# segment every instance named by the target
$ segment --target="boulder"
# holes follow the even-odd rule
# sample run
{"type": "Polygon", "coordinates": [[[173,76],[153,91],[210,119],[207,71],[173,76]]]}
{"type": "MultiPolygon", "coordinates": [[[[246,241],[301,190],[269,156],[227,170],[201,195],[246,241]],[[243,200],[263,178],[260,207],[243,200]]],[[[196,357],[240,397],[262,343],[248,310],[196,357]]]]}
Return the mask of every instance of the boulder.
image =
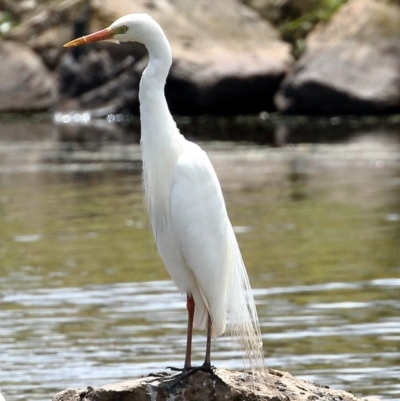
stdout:
{"type": "Polygon", "coordinates": [[[59,76],[60,92],[58,106],[58,111],[84,110],[90,112],[93,117],[110,114],[114,114],[127,108],[138,110],[139,105],[138,98],[139,75],[134,68],[134,59],[128,55],[122,62],[113,62],[108,52],[104,50],[99,51],[89,51],[84,57],[77,59],[73,57],[72,53],[66,53],[61,62],[58,70],[59,76]]]}
{"type": "Polygon", "coordinates": [[[166,93],[172,111],[183,114],[196,114],[209,113],[228,114],[252,112],[274,109],[273,96],[292,63],[292,58],[289,46],[279,39],[278,32],[256,12],[241,4],[239,0],[201,0],[193,3],[186,0],[144,2],[140,5],[133,6],[132,1],[120,0],[105,0],[95,13],[105,12],[114,19],[134,10],[138,12],[148,12],[160,23],[171,43],[174,61],[167,84],[166,93]]]}
{"type": "Polygon", "coordinates": [[[47,67],[51,70],[55,70],[64,51],[62,45],[70,39],[71,28],[75,22],[79,26],[80,19],[90,17],[90,0],[38,0],[26,1],[0,0],[0,8],[11,11],[18,21],[18,24],[11,29],[3,33],[3,37],[10,40],[22,43],[34,50],[42,59],[47,67]]]}
{"type": "Polygon", "coordinates": [[[353,0],[342,6],[326,25],[321,24],[309,34],[306,40],[306,51],[296,63],[292,72],[285,78],[275,99],[277,107],[282,112],[294,114],[317,114],[322,115],[395,113],[400,111],[400,70],[399,66],[400,52],[400,8],[397,4],[375,0],[353,0]]]}
{"type": "Polygon", "coordinates": [[[297,379],[288,373],[270,369],[262,378],[249,373],[224,369],[216,369],[213,374],[200,371],[180,380],[164,372],[154,374],[144,378],[115,384],[107,385],[97,388],[89,387],[85,389],[66,389],[53,397],[53,401],[111,401],[115,400],[134,401],[155,401],[159,400],[192,401],[223,401],[227,400],[238,401],[307,401],[314,400],[337,401],[373,401],[372,398],[359,398],[350,393],[340,390],[333,390],[328,387],[304,380],[297,379]]]}
{"type": "MultiPolygon", "coordinates": [[[[122,78],[111,74],[106,82],[94,76],[92,81],[99,81],[98,93],[92,86],[88,96],[82,93],[74,95],[74,101],[65,101],[72,91],[61,92],[59,108],[63,110],[72,108],[91,109],[103,101],[104,105],[113,104],[112,109],[137,111],[137,77],[144,68],[146,53],[140,46],[125,46],[106,43],[94,44],[77,56],[76,50],[74,64],[67,58],[72,49],[63,49],[62,45],[70,39],[104,27],[123,15],[133,12],[145,12],[150,14],[161,24],[172,46],[174,61],[167,84],[166,93],[171,110],[176,113],[187,114],[233,114],[275,109],[273,97],[293,61],[289,45],[280,40],[278,32],[255,11],[244,5],[238,0],[199,0],[195,2],[180,0],[169,2],[162,0],[143,1],[129,0],[61,0],[57,2],[46,0],[35,0],[35,8],[26,9],[14,6],[12,0],[2,0],[11,4],[21,23],[4,35],[8,39],[25,42],[40,55],[49,69],[57,69],[61,62],[61,88],[77,86],[89,62],[83,60],[92,52],[108,51],[114,65],[125,64],[124,58],[133,56],[136,64],[133,72],[126,72],[122,78]],[[121,99],[117,102],[112,100],[117,88],[121,99]],[[83,71],[76,72],[74,78],[72,72],[78,70],[82,64],[83,71]],[[126,85],[127,80],[133,76],[133,83],[126,85]],[[94,106],[89,99],[97,99],[94,106]]],[[[104,57],[91,55],[91,60],[104,57]]],[[[101,75],[107,67],[98,70],[101,75]]]]}
{"type": "Polygon", "coordinates": [[[19,111],[37,111],[49,109],[53,106],[56,98],[56,84],[54,79],[43,63],[40,57],[30,49],[22,44],[4,40],[0,42],[0,112],[19,111]]]}

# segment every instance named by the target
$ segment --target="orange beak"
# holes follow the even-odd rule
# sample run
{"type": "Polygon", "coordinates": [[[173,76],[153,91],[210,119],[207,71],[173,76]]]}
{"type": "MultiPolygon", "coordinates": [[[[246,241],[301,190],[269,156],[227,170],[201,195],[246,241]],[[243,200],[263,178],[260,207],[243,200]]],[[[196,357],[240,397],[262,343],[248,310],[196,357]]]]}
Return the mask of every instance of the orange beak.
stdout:
{"type": "Polygon", "coordinates": [[[110,28],[106,28],[96,32],[73,40],[63,45],[65,46],[62,47],[70,47],[82,45],[88,43],[106,40],[112,39],[115,33],[110,28]]]}

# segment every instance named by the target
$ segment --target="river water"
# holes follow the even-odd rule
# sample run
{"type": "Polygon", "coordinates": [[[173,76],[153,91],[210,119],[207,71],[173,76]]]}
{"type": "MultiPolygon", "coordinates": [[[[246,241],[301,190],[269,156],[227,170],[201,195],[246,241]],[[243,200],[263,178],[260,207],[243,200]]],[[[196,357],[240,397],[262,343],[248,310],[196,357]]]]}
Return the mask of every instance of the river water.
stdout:
{"type": "MultiPolygon", "coordinates": [[[[400,124],[370,120],[287,120],[271,122],[267,115],[261,119],[197,120],[180,119],[180,126],[191,138],[203,134],[202,146],[207,150],[220,178],[229,211],[248,270],[259,312],[267,365],[325,385],[350,391],[359,396],[375,395],[385,399],[400,399],[400,124]],[[242,133],[247,132],[248,142],[233,142],[242,133]]],[[[3,118],[0,122],[0,389],[6,400],[50,400],[54,394],[68,387],[97,386],[138,377],[164,368],[183,365],[186,325],[185,303],[166,273],[155,249],[143,203],[137,121],[128,129],[114,123],[74,124],[61,118],[56,125],[44,118],[3,118]]],[[[213,344],[213,363],[221,367],[242,368],[241,355],[230,347],[229,339],[221,338],[213,344]]],[[[204,332],[196,332],[194,339],[194,360],[201,362],[204,354],[204,332]]]]}

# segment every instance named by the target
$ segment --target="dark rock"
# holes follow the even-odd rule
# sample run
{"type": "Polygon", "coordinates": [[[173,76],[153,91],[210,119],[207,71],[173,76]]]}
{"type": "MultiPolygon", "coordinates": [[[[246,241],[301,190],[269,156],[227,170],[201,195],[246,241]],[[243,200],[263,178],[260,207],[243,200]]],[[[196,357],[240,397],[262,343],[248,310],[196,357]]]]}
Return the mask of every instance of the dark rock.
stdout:
{"type": "Polygon", "coordinates": [[[143,47],[126,44],[118,46],[109,43],[93,44],[86,49],[63,49],[62,45],[74,37],[103,28],[122,15],[133,12],[148,12],[159,22],[171,43],[174,57],[174,62],[166,89],[166,96],[173,112],[184,114],[227,114],[256,112],[264,110],[274,110],[273,96],[293,62],[289,45],[280,40],[277,31],[256,12],[241,4],[239,0],[199,0],[194,3],[183,0],[168,2],[158,0],[136,3],[133,11],[131,3],[124,0],[96,2],[89,0],[62,0],[58,2],[47,0],[36,0],[35,7],[21,7],[11,0],[0,0],[10,7],[19,24],[3,35],[9,40],[23,42],[39,54],[47,67],[61,72],[60,86],[61,96],[59,106],[61,110],[75,108],[91,109],[99,107],[116,112],[126,109],[137,112],[138,75],[145,65],[140,61],[146,53],[143,47]],[[133,56],[137,65],[129,72],[119,66],[128,64],[125,58],[133,56]],[[122,77],[112,73],[109,63],[120,68],[122,77]],[[108,52],[109,60],[103,55],[93,53],[108,52]],[[87,104],[90,99],[96,99],[95,103],[87,104]],[[89,81],[98,84],[98,90],[89,81]],[[112,94],[119,99],[110,100],[112,94]],[[72,53],[72,58],[68,59],[67,53],[72,53]]]}
{"type": "Polygon", "coordinates": [[[115,400],[134,401],[152,401],[172,399],[176,401],[216,401],[220,400],[245,401],[279,401],[283,400],[290,401],[322,400],[327,401],[373,401],[372,398],[359,398],[350,393],[340,390],[335,390],[308,381],[297,379],[288,373],[270,369],[262,377],[253,375],[249,373],[224,369],[216,369],[213,375],[200,371],[179,381],[174,377],[164,372],[139,379],[95,388],[89,387],[85,389],[67,389],[54,396],[53,401],[111,401],[115,400]]]}
{"type": "Polygon", "coordinates": [[[317,114],[324,115],[347,114],[392,113],[400,111],[400,47],[400,6],[375,0],[354,0],[341,7],[328,24],[320,26],[307,37],[306,51],[296,64],[294,70],[284,81],[275,99],[277,107],[282,112],[296,114],[317,114]]]}
{"type": "Polygon", "coordinates": [[[0,43],[0,111],[37,111],[49,109],[53,106],[56,98],[56,86],[55,81],[50,73],[47,69],[38,55],[26,46],[15,42],[2,40],[0,43]]]}
{"type": "Polygon", "coordinates": [[[272,99],[286,73],[277,66],[273,65],[273,53],[260,59],[255,54],[252,56],[240,54],[234,54],[228,51],[221,51],[217,55],[207,60],[205,55],[201,60],[191,62],[187,60],[178,58],[173,65],[170,75],[167,81],[166,92],[167,99],[172,112],[183,114],[231,114],[254,113],[266,110],[276,110],[272,99]]]}
{"type": "MultiPolygon", "coordinates": [[[[175,113],[186,114],[227,114],[257,112],[264,110],[274,110],[273,96],[291,64],[290,47],[278,39],[277,31],[254,12],[237,2],[233,5],[231,0],[221,0],[217,3],[209,0],[199,1],[194,5],[187,1],[179,0],[167,5],[160,1],[138,5],[134,12],[149,12],[161,25],[171,43],[174,59],[170,75],[167,81],[166,94],[171,110],[175,113]]],[[[93,13],[101,21],[103,13],[109,23],[121,16],[132,11],[130,6],[122,0],[117,0],[111,4],[93,5],[93,13]]],[[[105,44],[101,48],[108,51],[113,63],[120,62],[122,56],[134,56],[139,63],[134,71],[139,74],[146,64],[142,61],[143,49],[105,44]]],[[[120,87],[122,98],[127,91],[132,95],[137,93],[138,81],[134,80],[130,88],[120,87]]],[[[121,107],[136,112],[138,101],[121,102],[121,107]]],[[[94,21],[94,29],[106,26],[94,21]]],[[[114,87],[122,83],[116,82],[110,85],[114,87]]],[[[82,98],[77,102],[82,104],[82,98]]],[[[114,76],[113,80],[120,79],[114,76]]]]}
{"type": "Polygon", "coordinates": [[[70,39],[71,32],[71,28],[75,28],[74,23],[78,24],[86,17],[90,17],[90,0],[63,0],[55,2],[51,0],[19,1],[8,0],[0,0],[0,4],[5,2],[5,10],[11,10],[15,14],[18,24],[12,29],[3,33],[3,37],[10,40],[22,43],[34,50],[40,56],[47,67],[51,70],[55,70],[64,51],[62,45],[70,39]]]}
{"type": "Polygon", "coordinates": [[[122,62],[113,63],[108,52],[101,50],[99,51],[90,51],[77,59],[72,56],[72,54],[66,53],[62,60],[58,71],[59,75],[59,84],[60,98],[58,104],[58,109],[63,111],[104,109],[107,113],[116,113],[124,109],[138,110],[138,91],[139,75],[133,67],[134,63],[134,59],[130,56],[125,58],[122,62]]]}

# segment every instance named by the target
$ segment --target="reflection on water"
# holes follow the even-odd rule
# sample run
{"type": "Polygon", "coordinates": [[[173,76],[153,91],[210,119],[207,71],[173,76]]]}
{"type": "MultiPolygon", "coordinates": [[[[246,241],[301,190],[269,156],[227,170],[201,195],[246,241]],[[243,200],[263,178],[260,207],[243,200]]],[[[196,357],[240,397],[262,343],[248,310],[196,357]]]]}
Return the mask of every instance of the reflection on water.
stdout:
{"type": "MultiPolygon", "coordinates": [[[[0,391],[8,400],[47,400],[65,387],[98,385],[129,379],[172,365],[182,366],[185,341],[186,317],[183,299],[169,279],[156,253],[143,205],[137,129],[128,136],[122,128],[110,125],[80,129],[72,126],[58,127],[43,121],[0,121],[0,391]]],[[[346,136],[349,125],[341,126],[341,140],[330,144],[322,138],[333,135],[317,124],[310,126],[318,143],[310,143],[308,138],[294,136],[291,124],[266,130],[267,145],[225,142],[204,142],[220,178],[253,286],[261,322],[268,365],[296,375],[361,395],[380,395],[387,400],[400,398],[400,164],[400,137],[396,127],[367,129],[346,136]],[[274,146],[289,141],[285,147],[274,146]]],[[[240,354],[230,347],[229,338],[221,338],[213,346],[214,365],[238,368],[242,366],[240,354]]],[[[203,361],[204,333],[196,332],[194,340],[194,360],[203,361]]],[[[204,129],[205,121],[190,126],[182,122],[192,135],[204,129]]],[[[214,120],[209,123],[212,129],[233,127],[214,120]]],[[[235,127],[240,130],[261,129],[244,123],[235,127]]]]}

